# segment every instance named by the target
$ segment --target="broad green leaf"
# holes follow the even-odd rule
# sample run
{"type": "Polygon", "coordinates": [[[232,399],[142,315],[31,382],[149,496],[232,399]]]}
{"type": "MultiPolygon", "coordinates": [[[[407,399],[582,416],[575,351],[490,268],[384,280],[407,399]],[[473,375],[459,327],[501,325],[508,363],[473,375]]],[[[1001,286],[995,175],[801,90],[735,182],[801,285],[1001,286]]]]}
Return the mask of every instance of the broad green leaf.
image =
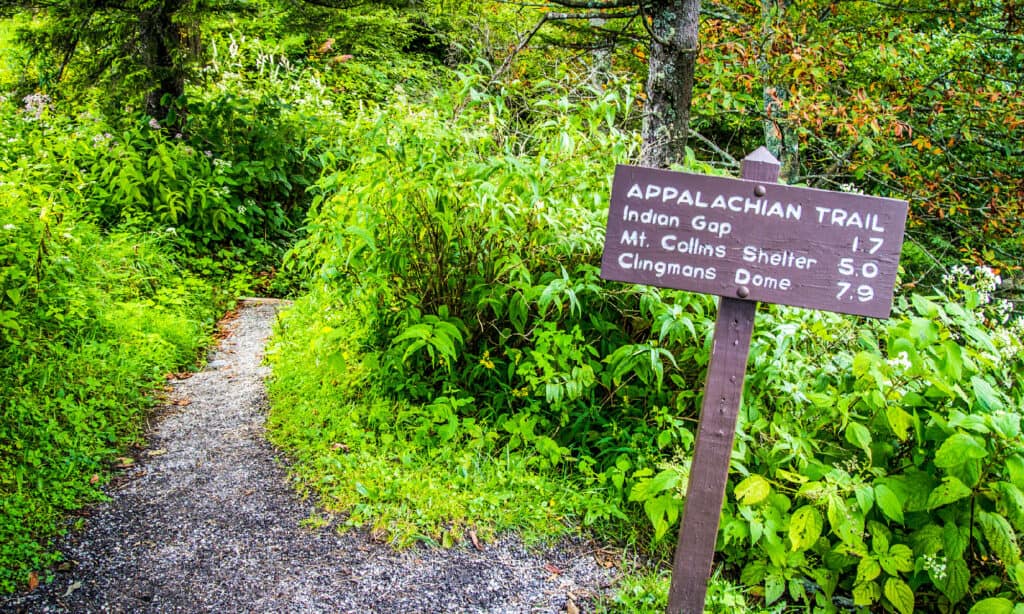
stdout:
{"type": "Polygon", "coordinates": [[[760,475],[754,474],[741,481],[735,488],[734,493],[738,502],[742,505],[755,505],[762,502],[767,499],[771,492],[771,486],[770,482],[760,475]]]}
{"type": "Polygon", "coordinates": [[[924,318],[914,318],[911,320],[910,335],[915,341],[918,347],[926,347],[935,343],[938,339],[938,327],[934,321],[924,318]]]}
{"type": "Polygon", "coordinates": [[[939,313],[939,306],[934,302],[918,294],[913,294],[911,297],[912,304],[919,315],[933,320],[939,313]]]}
{"type": "Polygon", "coordinates": [[[880,598],[881,594],[881,589],[877,583],[873,582],[861,583],[855,584],[852,592],[855,606],[870,606],[880,598]]]}
{"type": "Polygon", "coordinates": [[[849,509],[844,500],[834,494],[828,497],[827,515],[832,532],[846,545],[856,548],[863,546],[862,536],[864,523],[864,514],[849,509]]]}
{"type": "Polygon", "coordinates": [[[767,574],[768,567],[763,562],[755,561],[745,566],[741,572],[740,581],[742,584],[750,586],[760,584],[767,574]]]}
{"type": "Polygon", "coordinates": [[[1019,437],[1021,433],[1021,418],[1020,414],[1013,412],[998,411],[989,415],[988,418],[994,428],[999,434],[1008,439],[1015,439],[1019,437]]]}
{"type": "Polygon", "coordinates": [[[871,459],[871,450],[870,446],[872,442],[872,438],[869,429],[863,425],[857,422],[850,422],[845,429],[845,437],[848,442],[858,447],[865,452],[869,460],[871,459]]]}
{"type": "Polygon", "coordinates": [[[815,544],[820,536],[823,528],[823,518],[818,510],[810,506],[804,506],[795,511],[790,520],[789,535],[793,551],[800,551],[807,550],[815,544]]]}
{"type": "Polygon", "coordinates": [[[961,465],[949,468],[947,471],[950,476],[955,477],[960,480],[963,484],[972,489],[980,486],[982,474],[982,460],[970,459],[961,465]]]}
{"type": "Polygon", "coordinates": [[[902,614],[913,614],[915,603],[913,591],[903,580],[896,578],[890,578],[886,580],[884,587],[884,595],[895,608],[902,614]]]}
{"type": "Polygon", "coordinates": [[[976,398],[979,404],[984,411],[990,412],[1004,409],[1004,404],[999,394],[992,386],[989,382],[980,377],[976,376],[971,379],[972,387],[976,398]]]}
{"type": "Polygon", "coordinates": [[[1024,489],[1024,457],[1018,454],[1014,454],[1006,458],[1006,467],[1011,481],[1019,488],[1024,489]]]}
{"type": "Polygon", "coordinates": [[[1010,600],[1003,598],[988,598],[978,602],[969,610],[968,614],[1013,614],[1014,604],[1010,600]]]}
{"type": "Polygon", "coordinates": [[[955,477],[950,476],[943,479],[943,482],[932,491],[928,498],[928,509],[931,510],[954,502],[971,495],[971,490],[955,477]]]}
{"type": "Polygon", "coordinates": [[[872,551],[878,554],[884,554],[889,551],[890,544],[889,539],[890,535],[886,526],[876,521],[868,521],[869,529],[872,539],[872,551]]]}
{"type": "Polygon", "coordinates": [[[650,481],[649,488],[649,492],[656,494],[661,492],[674,490],[678,487],[682,479],[680,472],[674,469],[665,469],[653,477],[650,481]]]}
{"type": "Polygon", "coordinates": [[[854,493],[858,504],[863,514],[867,514],[874,505],[875,497],[873,488],[868,484],[861,484],[855,488],[854,493]]]}
{"type": "Polygon", "coordinates": [[[965,561],[961,558],[946,558],[945,576],[937,577],[929,572],[933,582],[945,596],[949,599],[951,603],[956,604],[966,596],[969,588],[970,573],[965,561]]]}
{"type": "Polygon", "coordinates": [[[914,557],[913,552],[908,546],[901,544],[894,544],[885,555],[879,556],[879,561],[882,567],[889,575],[898,576],[900,572],[906,573],[912,571],[914,566],[914,557]]]}
{"type": "Polygon", "coordinates": [[[909,512],[924,511],[928,509],[927,504],[929,495],[938,482],[932,475],[909,468],[902,476],[897,476],[890,480],[885,480],[886,484],[890,485],[900,498],[905,513],[909,512]]]}
{"type": "Polygon", "coordinates": [[[914,424],[914,416],[898,406],[892,405],[886,407],[886,416],[891,429],[900,441],[906,441],[910,431],[914,424]]]}
{"type": "Polygon", "coordinates": [[[1024,530],[1024,493],[1015,485],[1009,482],[999,482],[999,490],[1002,494],[1002,501],[1006,509],[1006,514],[1012,525],[1018,530],[1024,530]]]}
{"type": "Polygon", "coordinates": [[[903,523],[904,519],[902,507],[902,503],[899,498],[893,490],[884,484],[876,484],[874,488],[875,502],[882,511],[885,516],[892,520],[903,523]]]}
{"type": "Polygon", "coordinates": [[[953,559],[956,558],[961,558],[966,550],[968,543],[966,532],[956,525],[952,523],[947,523],[943,528],[943,538],[944,548],[947,558],[953,559]]]}
{"type": "Polygon", "coordinates": [[[1010,576],[1016,584],[1019,593],[1024,593],[1024,562],[1019,562],[1007,570],[1010,576]]]}
{"type": "Polygon", "coordinates": [[[774,573],[767,576],[765,580],[765,600],[766,604],[771,604],[783,595],[785,588],[785,584],[783,578],[778,573],[774,573]]]}
{"type": "Polygon", "coordinates": [[[1015,534],[1008,521],[1002,516],[998,514],[983,511],[978,514],[978,520],[983,532],[992,552],[1007,566],[1013,565],[1020,561],[1020,551],[1015,534]]]}
{"type": "Polygon", "coordinates": [[[963,349],[953,341],[946,340],[942,345],[944,357],[942,373],[950,381],[960,381],[963,374],[963,349]]]}
{"type": "Polygon", "coordinates": [[[873,580],[881,574],[881,565],[872,557],[864,556],[858,564],[855,584],[862,584],[873,580]]]}
{"type": "Polygon", "coordinates": [[[942,528],[935,524],[930,524],[912,533],[910,537],[914,552],[920,554],[933,555],[940,551],[943,547],[943,535],[942,528]]]}
{"type": "Polygon", "coordinates": [[[803,602],[807,601],[807,596],[803,580],[794,578],[789,580],[788,585],[788,591],[791,599],[797,602],[803,602]]]}
{"type": "Polygon", "coordinates": [[[876,355],[865,351],[855,354],[852,367],[853,372],[856,377],[863,377],[876,363],[879,359],[876,355]]]}
{"type": "Polygon", "coordinates": [[[936,453],[934,462],[936,466],[946,468],[958,466],[971,459],[980,459],[986,457],[988,453],[983,445],[979,443],[972,435],[965,433],[955,433],[945,440],[936,453]]]}

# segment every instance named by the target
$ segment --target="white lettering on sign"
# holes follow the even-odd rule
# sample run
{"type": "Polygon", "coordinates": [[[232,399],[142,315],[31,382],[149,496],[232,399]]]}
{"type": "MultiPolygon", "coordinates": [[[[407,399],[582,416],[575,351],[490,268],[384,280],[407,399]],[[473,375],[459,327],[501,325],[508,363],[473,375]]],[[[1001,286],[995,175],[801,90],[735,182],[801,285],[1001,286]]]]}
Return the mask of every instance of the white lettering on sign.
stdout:
{"type": "Polygon", "coordinates": [[[797,254],[788,250],[776,251],[763,249],[756,246],[748,245],[743,248],[742,253],[742,260],[749,263],[765,264],[778,267],[782,267],[802,269],[808,269],[817,263],[817,259],[797,254]]]}
{"type": "Polygon", "coordinates": [[[725,236],[731,233],[732,227],[730,223],[726,222],[708,221],[706,217],[702,215],[697,215],[691,221],[691,225],[694,230],[701,231],[706,231],[720,238],[725,236]]]}
{"type": "Polygon", "coordinates": [[[716,278],[717,273],[715,267],[699,267],[687,264],[644,258],[639,254],[626,252],[619,255],[618,264],[623,270],[631,270],[653,272],[658,279],[666,275],[677,277],[712,280],[716,278]]]}
{"type": "Polygon", "coordinates": [[[698,256],[725,258],[727,254],[727,248],[723,245],[714,245],[705,243],[696,237],[690,237],[687,239],[681,239],[676,235],[670,234],[664,236],[661,241],[661,248],[667,251],[698,256]]]}
{"type": "Polygon", "coordinates": [[[856,211],[850,212],[840,208],[831,208],[818,206],[814,208],[818,214],[818,223],[849,228],[858,228],[875,232],[884,233],[885,229],[879,224],[878,214],[866,213],[862,214],[856,211]]]}
{"type": "Polygon", "coordinates": [[[802,217],[803,208],[802,204],[768,200],[764,198],[752,198],[737,194],[716,194],[706,201],[701,191],[694,191],[655,184],[648,184],[643,187],[639,184],[633,184],[627,194],[627,198],[645,201],[655,201],[660,203],[714,210],[718,209],[739,213],[799,221],[802,217]]]}
{"type": "Polygon", "coordinates": [[[669,228],[680,228],[680,219],[678,216],[655,212],[652,208],[642,212],[630,209],[627,205],[623,210],[623,221],[630,222],[636,222],[669,228]]]}
{"type": "Polygon", "coordinates": [[[687,174],[648,168],[619,166],[616,171],[602,267],[603,278],[726,296],[876,317],[889,316],[907,209],[906,201],[753,181],[687,174]]]}
{"type": "Polygon", "coordinates": [[[782,277],[778,278],[751,272],[744,268],[737,268],[734,281],[738,286],[752,286],[759,288],[776,289],[786,291],[792,288],[791,279],[782,277]]]}

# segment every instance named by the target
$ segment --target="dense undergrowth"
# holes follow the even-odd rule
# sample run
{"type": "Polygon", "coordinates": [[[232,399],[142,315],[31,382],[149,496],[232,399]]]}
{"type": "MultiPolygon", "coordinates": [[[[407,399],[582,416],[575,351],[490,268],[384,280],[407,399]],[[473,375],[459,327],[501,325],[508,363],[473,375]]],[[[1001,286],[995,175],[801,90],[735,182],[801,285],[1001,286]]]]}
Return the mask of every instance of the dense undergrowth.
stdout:
{"type": "MultiPolygon", "coordinates": [[[[268,356],[274,368],[270,438],[292,455],[300,488],[319,497],[325,511],[397,545],[459,543],[515,530],[536,541],[584,530],[655,563],[627,577],[605,611],[663,611],[667,586],[665,567],[682,507],[716,308],[713,297],[606,282],[597,275],[613,164],[636,162],[644,98],[635,83],[643,52],[619,47],[612,66],[594,70],[581,55],[549,49],[494,72],[523,14],[489,5],[487,20],[468,17],[470,3],[424,3],[419,11],[282,12],[256,26],[222,16],[206,32],[187,93],[168,118],[149,118],[99,91],[26,91],[25,74],[43,81],[51,67],[25,53],[8,56],[0,75],[11,94],[0,107],[0,195],[5,219],[0,224],[0,590],[22,587],[54,557],[46,546],[65,513],[97,498],[114,459],[140,437],[139,424],[164,373],[192,364],[222,299],[244,292],[299,293],[295,306],[283,314],[268,356]]],[[[759,307],[709,602],[712,611],[1010,612],[1024,610],[1024,567],[1017,535],[1024,530],[1024,449],[1020,431],[1022,326],[1002,300],[993,270],[954,262],[1013,261],[1017,241],[992,223],[983,238],[954,229],[985,214],[960,197],[983,182],[958,176],[951,196],[916,175],[923,164],[935,182],[954,165],[998,185],[987,210],[1013,211],[1012,156],[984,156],[991,138],[1012,140],[1021,123],[996,121],[1000,97],[964,91],[984,103],[983,140],[963,131],[949,91],[932,88],[931,65],[915,65],[932,112],[902,104],[905,70],[879,83],[872,71],[895,51],[866,43],[851,68],[829,63],[823,46],[800,55],[757,56],[764,27],[807,31],[803,13],[745,18],[746,5],[731,18],[709,17],[693,125],[729,148],[714,147],[715,167],[690,155],[687,170],[717,174],[766,133],[759,80],[791,72],[793,93],[776,127],[800,145],[803,163],[788,152],[791,176],[900,196],[900,186],[919,186],[904,279],[891,320],[879,322],[775,306],[759,307]],[[860,92],[848,110],[849,84],[835,75],[872,84],[881,109],[860,92]],[[828,96],[806,107],[799,88],[820,93],[825,82],[828,96]]],[[[949,65],[962,61],[972,39],[957,39],[931,54],[949,65]]],[[[586,40],[567,29],[554,42],[586,40]]]]}
{"type": "Polygon", "coordinates": [[[44,187],[25,182],[23,172],[12,169],[7,160],[3,167],[0,197],[4,203],[0,249],[0,441],[0,588],[5,592],[28,584],[33,573],[44,572],[55,557],[46,542],[64,527],[66,513],[103,497],[99,489],[111,475],[115,458],[140,439],[142,419],[166,373],[190,366],[207,340],[214,316],[214,288],[184,271],[158,238],[120,233],[101,234],[94,225],[54,201],[44,187]]]}
{"type": "Polygon", "coordinates": [[[24,93],[28,78],[45,82],[47,60],[14,45],[14,27],[45,28],[45,19],[21,17],[0,23],[0,40],[11,49],[0,70],[0,203],[0,491],[0,592],[33,586],[57,558],[50,540],[67,528],[75,510],[104,498],[100,489],[142,439],[146,413],[157,400],[166,373],[193,368],[210,339],[214,320],[241,294],[287,294],[295,282],[276,274],[283,252],[299,234],[312,194],[309,189],[325,168],[334,168],[338,122],[359,108],[375,105],[391,96],[399,78],[408,86],[430,75],[423,61],[363,58],[342,64],[309,49],[306,37],[262,40],[260,28],[234,29],[226,22],[207,33],[208,57],[170,116],[158,119],[135,112],[131,101],[118,110],[119,89],[79,90],[67,85],[24,93]]]}
{"type": "MultiPolygon", "coordinates": [[[[583,527],[656,555],[667,555],[683,503],[715,308],[711,297],[604,282],[597,276],[610,168],[635,156],[634,138],[619,129],[633,111],[628,90],[598,92],[550,82],[485,91],[472,73],[427,105],[403,100],[350,121],[353,147],[338,153],[342,171],[325,175],[307,238],[290,254],[295,267],[308,269],[310,291],[283,319],[271,358],[275,368],[270,425],[276,441],[295,454],[303,482],[352,525],[368,524],[398,545],[420,540],[445,544],[511,527],[537,535],[583,527]]],[[[999,280],[988,270],[959,268],[935,295],[900,294],[891,321],[866,321],[822,312],[765,306],[759,312],[719,543],[724,576],[745,587],[748,602],[776,609],[806,605],[825,612],[858,605],[899,611],[999,611],[1024,595],[1024,566],[1016,536],[1024,527],[1024,448],[1020,436],[1021,323],[1008,321],[1007,305],[991,297],[999,280]]],[[[611,609],[661,603],[642,590],[623,590],[611,609]]]]}

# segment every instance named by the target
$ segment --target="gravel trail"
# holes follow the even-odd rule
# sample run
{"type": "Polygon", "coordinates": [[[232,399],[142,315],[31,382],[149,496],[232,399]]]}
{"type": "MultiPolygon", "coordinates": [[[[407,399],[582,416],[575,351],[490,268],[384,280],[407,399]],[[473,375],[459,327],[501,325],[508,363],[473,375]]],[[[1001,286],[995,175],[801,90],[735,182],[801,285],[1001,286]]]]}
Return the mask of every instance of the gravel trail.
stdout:
{"type": "Polygon", "coordinates": [[[287,470],[277,451],[265,441],[263,427],[267,403],[263,381],[268,369],[260,361],[278,306],[274,301],[246,301],[204,370],[187,379],[174,380],[168,404],[148,436],[148,447],[108,492],[113,500],[92,510],[83,528],[59,542],[66,559],[53,582],[30,593],[0,598],[1,612],[221,613],[394,612],[586,612],[590,598],[610,586],[615,572],[597,563],[592,545],[570,540],[548,550],[532,552],[511,535],[478,550],[470,546],[445,550],[419,547],[400,552],[372,541],[365,532],[306,528],[301,524],[315,509],[311,502],[298,499],[288,483],[287,470]]]}

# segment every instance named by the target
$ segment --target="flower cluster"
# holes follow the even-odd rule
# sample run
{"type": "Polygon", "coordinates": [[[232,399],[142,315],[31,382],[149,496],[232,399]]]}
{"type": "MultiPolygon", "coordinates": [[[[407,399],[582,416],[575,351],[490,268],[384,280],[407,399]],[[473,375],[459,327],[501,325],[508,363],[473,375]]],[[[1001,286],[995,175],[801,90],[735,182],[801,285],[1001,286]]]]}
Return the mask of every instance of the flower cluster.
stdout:
{"type": "Polygon", "coordinates": [[[886,360],[887,364],[897,370],[901,371],[905,371],[911,368],[912,364],[906,351],[902,351],[894,358],[886,360]]]}
{"type": "Polygon", "coordinates": [[[928,572],[936,582],[942,583],[946,578],[947,574],[947,562],[945,557],[925,554],[922,559],[924,570],[928,572]]]}
{"type": "Polygon", "coordinates": [[[1002,277],[988,266],[977,266],[972,269],[963,265],[956,265],[943,277],[943,281],[946,285],[951,298],[955,300],[962,299],[970,293],[977,295],[977,303],[984,318],[992,323],[999,324],[1007,323],[1011,318],[1015,306],[1012,302],[1002,299],[995,299],[994,294],[1002,284],[1002,277]]]}
{"type": "Polygon", "coordinates": [[[975,289],[979,294],[981,305],[989,304],[992,299],[992,294],[1002,283],[1001,277],[988,266],[977,266],[973,270],[964,265],[955,265],[948,274],[943,275],[943,281],[951,290],[975,289]]]}
{"type": "Polygon", "coordinates": [[[33,93],[24,97],[22,101],[24,104],[24,112],[32,116],[31,119],[39,120],[43,112],[52,104],[52,99],[48,95],[40,93],[33,93]]]}

